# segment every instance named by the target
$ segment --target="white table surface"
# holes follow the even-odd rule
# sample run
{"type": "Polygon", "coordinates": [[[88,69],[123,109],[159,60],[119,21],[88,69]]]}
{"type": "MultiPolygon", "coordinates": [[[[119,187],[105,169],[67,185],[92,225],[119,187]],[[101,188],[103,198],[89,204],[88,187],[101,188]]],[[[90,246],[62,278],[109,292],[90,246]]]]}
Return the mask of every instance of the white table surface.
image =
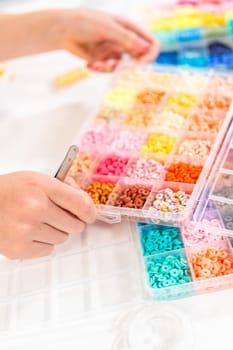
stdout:
{"type": "MultiPolygon", "coordinates": [[[[105,76],[97,75],[88,80],[57,92],[51,88],[51,79],[58,73],[82,63],[79,60],[65,53],[60,52],[51,54],[8,62],[7,71],[16,75],[15,81],[9,81],[8,76],[0,79],[0,148],[1,173],[17,170],[28,169],[42,171],[50,174],[54,173],[66,149],[82,126],[86,117],[92,113],[97,104],[106,83],[109,78],[105,76]]],[[[227,345],[231,349],[233,320],[233,289],[216,293],[203,295],[172,302],[171,306],[184,314],[191,329],[194,342],[193,346],[187,349],[207,350],[205,349],[217,350],[227,345]]],[[[40,349],[103,349],[110,350],[110,345],[115,335],[108,323],[93,320],[87,325],[77,328],[72,335],[66,332],[59,334],[55,341],[52,335],[42,334],[38,343],[33,339],[22,339],[15,345],[13,339],[9,339],[9,349],[40,349]]],[[[4,349],[8,349],[7,345],[4,349]]]]}

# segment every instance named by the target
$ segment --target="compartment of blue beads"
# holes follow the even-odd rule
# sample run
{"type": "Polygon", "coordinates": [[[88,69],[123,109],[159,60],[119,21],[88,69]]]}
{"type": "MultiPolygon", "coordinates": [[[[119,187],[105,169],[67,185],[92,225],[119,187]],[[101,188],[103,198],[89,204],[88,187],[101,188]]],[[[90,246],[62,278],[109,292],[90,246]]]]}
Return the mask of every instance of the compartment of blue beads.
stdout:
{"type": "Polygon", "coordinates": [[[143,257],[147,283],[150,293],[155,300],[166,300],[180,298],[192,295],[193,292],[192,287],[190,270],[183,246],[184,247],[179,228],[150,224],[141,224],[137,225],[140,238],[141,252],[143,257]]]}
{"type": "Polygon", "coordinates": [[[160,225],[149,224],[147,225],[142,225],[139,229],[141,246],[142,248],[142,252],[143,256],[147,256],[165,252],[173,250],[177,250],[183,248],[183,242],[182,242],[179,229],[175,227],[168,227],[160,225]]]}

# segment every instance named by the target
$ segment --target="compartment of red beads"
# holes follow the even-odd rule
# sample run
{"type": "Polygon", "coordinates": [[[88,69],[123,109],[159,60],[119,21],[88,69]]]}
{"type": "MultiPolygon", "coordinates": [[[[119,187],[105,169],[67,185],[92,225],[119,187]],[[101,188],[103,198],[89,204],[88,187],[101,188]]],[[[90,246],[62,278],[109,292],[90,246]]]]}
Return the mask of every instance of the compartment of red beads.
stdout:
{"type": "Polygon", "coordinates": [[[93,173],[97,175],[113,176],[120,177],[123,173],[129,161],[129,155],[122,156],[118,154],[114,153],[106,153],[101,155],[96,159],[95,166],[93,169],[93,173]]]}

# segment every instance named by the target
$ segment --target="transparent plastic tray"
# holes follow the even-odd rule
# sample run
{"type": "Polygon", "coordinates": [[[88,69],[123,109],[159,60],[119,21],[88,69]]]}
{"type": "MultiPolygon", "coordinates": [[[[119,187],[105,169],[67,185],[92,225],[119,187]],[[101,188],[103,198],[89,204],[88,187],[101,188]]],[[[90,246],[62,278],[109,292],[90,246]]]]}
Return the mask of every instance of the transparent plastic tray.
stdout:
{"type": "MultiPolygon", "coordinates": [[[[212,236],[211,230],[206,231],[206,242],[201,245],[191,245],[186,238],[184,228],[180,229],[163,225],[163,230],[177,230],[182,241],[182,248],[152,255],[146,255],[142,249],[142,237],[147,235],[149,228],[160,229],[162,226],[148,224],[138,225],[126,221],[113,225],[100,222],[87,228],[82,234],[72,237],[69,241],[57,248],[56,252],[51,257],[29,261],[8,261],[1,258],[0,271],[0,281],[1,285],[0,298],[0,338],[2,347],[13,339],[17,344],[31,336],[35,338],[38,334],[55,334],[56,340],[60,330],[63,334],[68,330],[96,319],[102,315],[107,321],[109,317],[119,318],[122,313],[122,318],[118,323],[119,338],[117,338],[118,350],[122,349],[118,343],[126,336],[129,342],[134,340],[129,337],[140,337],[140,341],[144,342],[144,336],[150,329],[150,338],[152,343],[157,341],[162,342],[168,341],[166,337],[160,338],[158,334],[151,328],[150,320],[155,317],[161,326],[177,322],[183,322],[171,305],[159,306],[151,301],[169,300],[191,296],[232,287],[233,283],[233,275],[225,276],[203,280],[195,280],[190,263],[190,257],[195,250],[219,246],[225,248],[232,260],[232,247],[229,240],[221,237],[212,236]],[[159,289],[150,286],[146,269],[147,262],[169,256],[176,256],[187,259],[190,282],[159,289]]],[[[176,341],[184,341],[184,334],[181,334],[176,341]]],[[[172,326],[167,331],[173,337],[172,326]]],[[[194,223],[187,223],[193,227],[194,223]]],[[[196,228],[195,233],[200,231],[196,228]]]]}
{"type": "Polygon", "coordinates": [[[162,44],[162,49],[157,59],[157,63],[161,64],[184,65],[201,68],[228,69],[232,69],[233,65],[233,17],[232,13],[233,5],[233,1],[222,1],[209,3],[200,1],[184,2],[175,1],[169,5],[165,4],[159,6],[155,1],[148,6],[141,7],[140,10],[134,10],[138,19],[162,44]]]}
{"type": "Polygon", "coordinates": [[[9,261],[2,258],[0,266],[0,281],[1,285],[0,298],[0,339],[2,349],[29,348],[33,344],[39,349],[48,348],[47,337],[57,345],[67,339],[72,345],[76,344],[79,333],[85,326],[94,337],[93,330],[104,330],[107,324],[113,338],[112,346],[107,349],[122,350],[124,342],[127,350],[132,343],[135,347],[135,340],[143,345],[145,340],[145,333],[151,344],[147,349],[154,349],[153,345],[170,343],[170,337],[174,338],[174,330],[179,324],[174,341],[179,345],[178,349],[186,349],[192,337],[192,333],[186,317],[170,305],[159,305],[154,303],[143,283],[143,271],[135,244],[136,224],[131,231],[129,222],[124,222],[114,225],[99,222],[94,225],[87,227],[86,231],[79,235],[71,237],[69,241],[57,248],[56,252],[51,257],[29,261],[9,261]],[[153,328],[154,322],[167,329],[167,337],[153,328]],[[38,342],[35,345],[35,336],[38,342]]]}
{"type": "Polygon", "coordinates": [[[110,227],[104,223],[98,223],[88,227],[84,233],[73,237],[63,245],[59,247],[52,257],[27,261],[9,261],[1,258],[0,271],[0,332],[1,346],[11,335],[15,337],[35,333],[42,330],[48,332],[57,329],[83,321],[90,316],[96,316],[108,311],[114,311],[116,307],[133,304],[143,300],[143,295],[137,256],[134,244],[128,224],[124,222],[110,227]]]}
{"type": "Polygon", "coordinates": [[[126,218],[136,221],[148,221],[156,223],[163,222],[175,225],[184,222],[191,213],[198,197],[230,123],[232,112],[231,106],[233,86],[233,76],[215,73],[175,69],[164,69],[152,66],[127,66],[121,68],[114,76],[111,84],[104,96],[100,109],[92,119],[87,122],[86,127],[75,141],[79,147],[79,154],[68,176],[72,176],[83,189],[91,192],[90,188],[98,183],[110,185],[112,189],[103,202],[91,194],[98,208],[99,218],[111,223],[118,222],[126,218]],[[154,206],[155,199],[167,188],[175,192],[180,191],[184,192],[188,197],[183,207],[178,209],[170,208],[166,211],[154,206]],[[132,164],[145,161],[143,166],[144,176],[138,175],[138,169],[132,171],[132,164]],[[158,162],[159,169],[151,171],[146,161],[158,162]],[[128,202],[128,196],[133,196],[136,187],[140,193],[139,202],[132,198],[128,202]],[[186,168],[181,177],[175,170],[180,164],[186,168]],[[84,168],[76,165],[87,158],[89,159],[84,168]],[[193,144],[191,152],[184,147],[187,142],[193,144]],[[108,168],[113,158],[116,169],[108,168]]]}
{"type": "Polygon", "coordinates": [[[229,131],[209,177],[206,185],[203,191],[196,209],[194,213],[194,218],[197,223],[199,223],[203,220],[213,218],[220,220],[222,226],[217,230],[226,236],[233,237],[233,197],[232,193],[233,183],[233,134],[233,124],[231,124],[229,131]]]}

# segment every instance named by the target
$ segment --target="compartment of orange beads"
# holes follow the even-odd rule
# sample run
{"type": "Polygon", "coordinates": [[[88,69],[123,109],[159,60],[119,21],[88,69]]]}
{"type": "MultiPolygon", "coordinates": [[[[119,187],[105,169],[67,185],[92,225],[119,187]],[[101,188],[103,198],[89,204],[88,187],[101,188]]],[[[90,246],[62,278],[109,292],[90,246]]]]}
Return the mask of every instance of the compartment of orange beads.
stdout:
{"type": "Polygon", "coordinates": [[[206,279],[228,275],[233,273],[233,259],[231,251],[228,247],[227,242],[216,245],[216,242],[210,243],[207,245],[202,247],[198,247],[195,252],[191,253],[189,260],[192,267],[193,272],[195,280],[199,280],[206,279]]]}
{"type": "Polygon", "coordinates": [[[82,186],[83,190],[89,194],[93,201],[96,205],[105,205],[114,189],[118,179],[112,176],[101,176],[95,175],[85,179],[82,184],[82,186]]]}
{"type": "Polygon", "coordinates": [[[196,109],[192,114],[189,120],[188,125],[188,130],[194,132],[201,132],[214,133],[212,134],[218,133],[221,127],[224,120],[224,114],[221,112],[213,111],[202,109],[196,109]]]}
{"type": "Polygon", "coordinates": [[[203,165],[201,161],[197,159],[191,157],[175,158],[175,157],[170,160],[170,164],[167,165],[167,171],[165,177],[165,181],[173,182],[186,183],[194,184],[197,182],[203,168],[203,165]]]}

